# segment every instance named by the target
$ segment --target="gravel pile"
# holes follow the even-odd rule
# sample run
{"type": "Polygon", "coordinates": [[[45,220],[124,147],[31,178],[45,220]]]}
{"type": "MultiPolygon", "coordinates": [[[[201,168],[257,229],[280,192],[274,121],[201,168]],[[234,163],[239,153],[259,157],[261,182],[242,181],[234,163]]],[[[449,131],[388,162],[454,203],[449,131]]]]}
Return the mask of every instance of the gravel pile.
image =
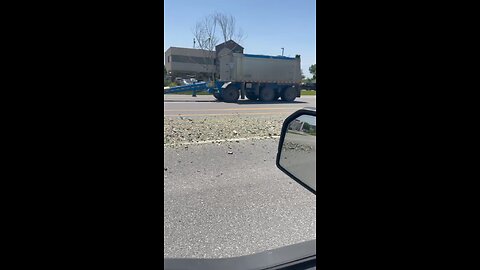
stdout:
{"type": "Polygon", "coordinates": [[[234,115],[230,116],[218,116],[200,117],[164,117],[164,144],[171,146],[181,145],[185,143],[191,143],[208,141],[236,139],[237,138],[256,138],[261,137],[266,138],[271,137],[280,136],[281,128],[284,120],[288,115],[287,115],[249,116],[234,115]]]}

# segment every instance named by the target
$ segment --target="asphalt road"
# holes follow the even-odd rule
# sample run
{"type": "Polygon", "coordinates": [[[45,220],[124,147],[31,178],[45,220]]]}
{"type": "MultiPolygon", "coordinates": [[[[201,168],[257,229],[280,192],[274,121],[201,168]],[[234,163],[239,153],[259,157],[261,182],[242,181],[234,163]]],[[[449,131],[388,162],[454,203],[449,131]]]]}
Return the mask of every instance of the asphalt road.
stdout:
{"type": "Polygon", "coordinates": [[[164,116],[179,116],[179,115],[192,117],[199,116],[211,116],[239,114],[244,115],[288,115],[301,108],[308,107],[316,107],[316,96],[305,96],[297,99],[293,102],[289,103],[280,101],[264,103],[263,102],[246,100],[240,100],[236,103],[231,103],[219,102],[211,95],[193,97],[190,95],[164,95],[164,116]]]}
{"type": "MultiPolygon", "coordinates": [[[[281,172],[275,165],[278,139],[265,139],[234,142],[190,145],[180,148],[164,147],[164,258],[221,258],[247,255],[309,240],[316,239],[316,197],[281,172]]],[[[242,105],[223,105],[214,102],[209,108],[228,108],[242,105]]]]}

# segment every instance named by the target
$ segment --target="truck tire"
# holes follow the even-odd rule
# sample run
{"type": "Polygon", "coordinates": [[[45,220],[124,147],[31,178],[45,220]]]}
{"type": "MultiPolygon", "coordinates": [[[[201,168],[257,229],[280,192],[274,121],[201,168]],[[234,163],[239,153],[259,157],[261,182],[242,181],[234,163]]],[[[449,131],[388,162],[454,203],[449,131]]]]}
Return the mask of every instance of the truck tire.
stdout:
{"type": "Polygon", "coordinates": [[[258,99],[258,96],[254,94],[256,93],[247,92],[246,95],[246,97],[250,100],[254,101],[258,99]]]}
{"type": "Polygon", "coordinates": [[[222,99],[220,95],[220,93],[215,93],[214,91],[213,95],[217,100],[222,101],[222,99]]]}
{"type": "Polygon", "coordinates": [[[269,102],[274,100],[276,95],[275,91],[272,87],[266,86],[260,90],[259,97],[260,100],[263,101],[269,102]]]}
{"type": "Polygon", "coordinates": [[[238,101],[240,95],[239,91],[240,90],[235,87],[236,86],[230,85],[227,88],[223,89],[222,90],[222,96],[223,101],[230,103],[233,103],[238,101]]]}
{"type": "Polygon", "coordinates": [[[276,91],[275,94],[274,102],[275,101],[277,101],[281,96],[281,94],[280,93],[276,91]]]}
{"type": "Polygon", "coordinates": [[[296,99],[297,93],[296,89],[292,87],[288,87],[282,91],[281,97],[282,101],[291,102],[292,102],[296,99]]]}

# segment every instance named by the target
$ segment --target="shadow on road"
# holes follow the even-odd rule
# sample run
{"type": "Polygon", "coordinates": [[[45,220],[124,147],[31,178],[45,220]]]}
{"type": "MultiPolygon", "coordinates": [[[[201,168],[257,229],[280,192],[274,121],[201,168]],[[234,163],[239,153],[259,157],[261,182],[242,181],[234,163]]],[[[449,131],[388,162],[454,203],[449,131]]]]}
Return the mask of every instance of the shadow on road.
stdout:
{"type": "MultiPolygon", "coordinates": [[[[309,102],[303,101],[298,101],[288,102],[280,100],[268,102],[258,101],[259,100],[254,101],[246,99],[244,100],[239,100],[232,104],[247,105],[268,104],[304,104],[309,102]]],[[[193,102],[198,103],[196,102],[207,103],[225,103],[224,101],[220,101],[212,97],[212,99],[207,99],[203,97],[203,99],[197,99],[194,97],[191,97],[187,98],[180,98],[176,99],[172,98],[162,100],[165,102],[193,102]]]]}
{"type": "Polygon", "coordinates": [[[280,101],[274,101],[268,102],[260,101],[242,100],[238,100],[237,104],[238,103],[240,105],[245,105],[262,104],[300,104],[307,103],[309,102],[301,101],[297,101],[289,102],[278,100],[280,101]]]}
{"type": "Polygon", "coordinates": [[[199,103],[199,102],[203,103],[207,103],[218,102],[217,100],[164,100],[164,102],[186,102],[199,103]]]}

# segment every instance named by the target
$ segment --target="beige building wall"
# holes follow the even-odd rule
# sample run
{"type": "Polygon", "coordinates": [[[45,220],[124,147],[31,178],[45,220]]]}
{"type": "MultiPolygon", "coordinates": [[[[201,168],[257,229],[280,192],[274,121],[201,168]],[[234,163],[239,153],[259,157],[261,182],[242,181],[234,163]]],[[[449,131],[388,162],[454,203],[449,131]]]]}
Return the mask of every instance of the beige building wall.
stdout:
{"type": "Polygon", "coordinates": [[[178,73],[210,73],[215,71],[215,66],[214,62],[215,58],[215,52],[211,52],[203,50],[197,49],[182,48],[174,47],[170,47],[165,53],[165,65],[167,72],[178,73]]]}

